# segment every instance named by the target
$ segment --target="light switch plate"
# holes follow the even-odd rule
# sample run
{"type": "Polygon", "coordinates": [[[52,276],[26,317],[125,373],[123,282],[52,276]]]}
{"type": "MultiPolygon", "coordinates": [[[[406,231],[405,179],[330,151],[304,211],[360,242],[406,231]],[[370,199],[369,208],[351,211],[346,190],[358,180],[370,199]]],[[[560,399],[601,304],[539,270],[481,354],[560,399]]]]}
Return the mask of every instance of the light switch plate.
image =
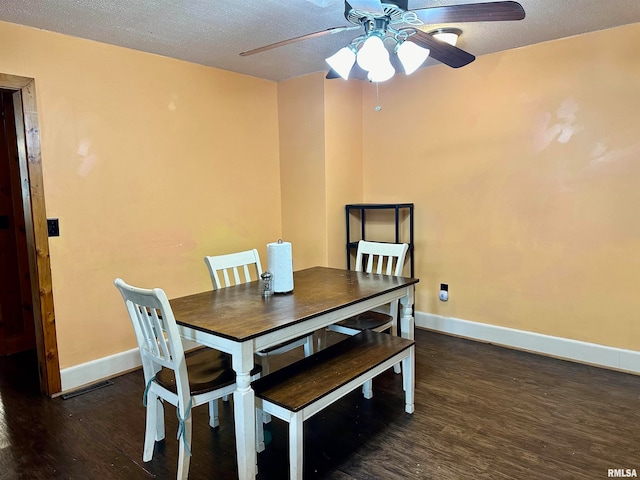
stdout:
{"type": "Polygon", "coordinates": [[[48,236],[51,237],[56,237],[60,235],[59,230],[59,220],[56,218],[52,219],[47,219],[48,236]]]}

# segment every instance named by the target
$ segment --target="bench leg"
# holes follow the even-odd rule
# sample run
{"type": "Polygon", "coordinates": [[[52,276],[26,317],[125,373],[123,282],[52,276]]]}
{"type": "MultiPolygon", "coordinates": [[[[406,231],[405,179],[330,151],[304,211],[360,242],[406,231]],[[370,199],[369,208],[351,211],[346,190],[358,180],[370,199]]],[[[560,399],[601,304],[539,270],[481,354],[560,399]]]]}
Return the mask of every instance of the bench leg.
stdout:
{"type": "Polygon", "coordinates": [[[302,480],[303,476],[303,441],[304,437],[302,412],[292,414],[289,424],[290,448],[290,480],[302,480]]]}
{"type": "Polygon", "coordinates": [[[403,388],[405,392],[405,411],[410,414],[414,412],[415,408],[414,402],[415,374],[414,368],[415,364],[415,349],[412,345],[409,350],[409,356],[402,360],[403,388]]]}

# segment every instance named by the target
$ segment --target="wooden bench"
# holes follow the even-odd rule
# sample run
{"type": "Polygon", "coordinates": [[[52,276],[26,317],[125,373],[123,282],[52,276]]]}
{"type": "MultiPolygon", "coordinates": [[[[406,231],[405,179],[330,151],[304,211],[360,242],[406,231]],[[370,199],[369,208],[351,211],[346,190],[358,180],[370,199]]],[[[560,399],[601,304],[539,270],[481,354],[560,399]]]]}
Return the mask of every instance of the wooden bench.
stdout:
{"type": "Polygon", "coordinates": [[[383,333],[366,330],[257,380],[252,385],[255,392],[257,407],[289,423],[290,463],[290,480],[302,479],[303,471],[303,422],[329,405],[372,379],[397,363],[402,361],[403,388],[405,392],[405,411],[412,414],[414,410],[414,366],[415,362],[414,341],[383,333]]]}

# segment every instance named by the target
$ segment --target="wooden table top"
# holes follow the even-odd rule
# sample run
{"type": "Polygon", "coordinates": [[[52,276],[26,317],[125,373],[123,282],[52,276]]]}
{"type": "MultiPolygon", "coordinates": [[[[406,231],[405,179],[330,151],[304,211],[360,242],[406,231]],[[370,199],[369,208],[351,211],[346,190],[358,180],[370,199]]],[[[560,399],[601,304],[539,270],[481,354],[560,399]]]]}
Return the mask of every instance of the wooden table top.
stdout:
{"type": "Polygon", "coordinates": [[[419,279],[365,273],[324,267],[315,267],[294,272],[294,292],[286,294],[275,294],[269,298],[262,298],[260,288],[260,282],[256,281],[218,290],[209,291],[169,300],[178,324],[238,341],[245,341],[308,319],[417,283],[419,279]]]}

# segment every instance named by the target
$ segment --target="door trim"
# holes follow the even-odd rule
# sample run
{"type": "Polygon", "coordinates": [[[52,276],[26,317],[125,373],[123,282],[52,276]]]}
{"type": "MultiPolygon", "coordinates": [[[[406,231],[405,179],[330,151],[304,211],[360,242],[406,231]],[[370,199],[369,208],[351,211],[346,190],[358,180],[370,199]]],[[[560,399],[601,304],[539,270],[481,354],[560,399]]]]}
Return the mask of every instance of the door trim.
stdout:
{"type": "Polygon", "coordinates": [[[0,73],[0,88],[14,91],[13,96],[21,180],[21,191],[24,209],[27,244],[29,252],[29,269],[31,281],[32,297],[41,393],[51,396],[61,391],[61,381],[57,342],[50,261],[43,180],[40,135],[36,97],[35,79],[0,73]]]}

